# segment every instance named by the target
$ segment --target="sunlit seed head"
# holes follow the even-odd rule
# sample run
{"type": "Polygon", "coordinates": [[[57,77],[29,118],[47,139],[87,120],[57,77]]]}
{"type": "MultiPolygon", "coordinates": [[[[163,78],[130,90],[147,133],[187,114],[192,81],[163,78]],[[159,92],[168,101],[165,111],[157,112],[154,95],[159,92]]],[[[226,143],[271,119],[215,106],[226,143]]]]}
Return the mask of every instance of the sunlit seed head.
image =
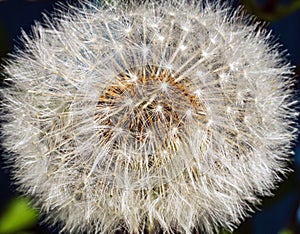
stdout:
{"type": "Polygon", "coordinates": [[[50,18],[45,21],[46,27],[38,23],[34,28],[32,37],[24,35],[24,47],[5,66],[7,88],[1,89],[3,110],[3,145],[14,155],[9,158],[14,176],[20,190],[33,196],[50,221],[62,223],[62,231],[73,233],[112,233],[118,231],[132,233],[191,233],[196,232],[213,233],[222,228],[233,230],[258,202],[260,197],[270,194],[282,175],[288,173],[287,163],[296,134],[295,120],[298,115],[291,77],[293,68],[282,58],[277,45],[272,45],[269,34],[237,11],[233,14],[221,4],[198,1],[172,0],[155,2],[148,0],[139,5],[132,1],[126,6],[123,1],[102,7],[83,3],[80,8],[68,7],[67,13],[58,10],[52,24],[50,18]]]}

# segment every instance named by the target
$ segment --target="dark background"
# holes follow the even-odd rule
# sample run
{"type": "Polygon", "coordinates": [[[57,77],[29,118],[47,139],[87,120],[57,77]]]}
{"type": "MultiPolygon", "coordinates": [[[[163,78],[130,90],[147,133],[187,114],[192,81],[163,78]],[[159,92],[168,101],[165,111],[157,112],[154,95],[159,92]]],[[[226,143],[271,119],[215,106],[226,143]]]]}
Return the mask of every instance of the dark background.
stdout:
{"type": "MultiPolygon", "coordinates": [[[[277,233],[284,234],[300,234],[300,144],[296,144],[295,149],[296,154],[293,159],[292,166],[294,170],[275,192],[274,197],[264,199],[263,205],[259,207],[262,210],[257,212],[252,217],[246,220],[234,233],[248,234],[273,234],[277,233]]],[[[296,67],[295,71],[299,75],[300,69],[300,0],[262,0],[258,1],[252,0],[231,0],[229,4],[235,7],[240,4],[245,5],[245,10],[254,14],[261,19],[269,21],[267,28],[271,29],[282,45],[288,50],[290,54],[288,58],[296,67]]],[[[52,11],[56,1],[52,0],[0,0],[0,60],[13,50],[14,45],[18,44],[21,28],[28,33],[33,23],[42,19],[42,12],[48,13],[52,11]]],[[[16,193],[9,176],[9,171],[5,170],[2,156],[5,152],[0,148],[0,185],[0,221],[5,215],[7,205],[15,197],[20,195],[16,193]]],[[[44,233],[57,233],[59,228],[35,223],[21,232],[15,232],[20,234],[29,233],[35,234],[44,233]]],[[[295,81],[299,91],[298,77],[295,77],[295,81]]],[[[68,2],[77,2],[69,0],[68,2]]],[[[59,2],[67,2],[63,0],[59,2]]]]}

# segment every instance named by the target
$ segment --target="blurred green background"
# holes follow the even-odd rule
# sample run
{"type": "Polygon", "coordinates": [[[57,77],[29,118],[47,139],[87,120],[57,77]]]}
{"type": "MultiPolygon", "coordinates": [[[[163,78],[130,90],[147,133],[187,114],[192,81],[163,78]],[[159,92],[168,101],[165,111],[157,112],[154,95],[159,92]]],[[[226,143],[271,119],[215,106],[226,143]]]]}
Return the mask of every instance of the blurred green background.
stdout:
{"type": "MultiPolygon", "coordinates": [[[[281,183],[279,189],[275,192],[274,197],[264,199],[259,211],[245,221],[234,233],[239,234],[300,234],[300,144],[295,145],[295,157],[293,158],[292,167],[294,170],[283,183],[281,183]]],[[[265,20],[269,22],[268,27],[290,53],[289,58],[296,67],[296,74],[300,75],[300,0],[230,0],[230,4],[234,6],[244,5],[244,10],[256,15],[260,19],[265,20]]],[[[0,147],[0,234],[54,234],[59,232],[59,226],[48,225],[41,222],[42,218],[38,211],[31,206],[29,200],[16,192],[14,185],[10,178],[9,170],[5,169],[5,163],[3,159],[4,152],[0,147]]],[[[56,0],[0,0],[0,64],[2,59],[6,57],[9,52],[13,51],[14,45],[18,44],[18,40],[22,28],[25,32],[29,32],[31,26],[34,22],[42,19],[42,12],[51,12],[55,4],[56,0]]],[[[295,82],[299,90],[299,78],[295,77],[295,82]]],[[[228,233],[225,229],[222,233],[228,233]]],[[[100,0],[89,0],[95,2],[100,0]]],[[[77,2],[69,0],[68,2],[77,2]]],[[[59,2],[67,2],[62,0],[59,2]]]]}

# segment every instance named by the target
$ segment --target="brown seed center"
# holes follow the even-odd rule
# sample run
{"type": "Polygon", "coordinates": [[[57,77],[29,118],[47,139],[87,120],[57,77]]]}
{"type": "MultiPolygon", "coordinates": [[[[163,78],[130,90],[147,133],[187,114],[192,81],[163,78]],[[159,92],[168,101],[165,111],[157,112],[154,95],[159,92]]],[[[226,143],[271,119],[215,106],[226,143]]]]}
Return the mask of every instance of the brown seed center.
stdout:
{"type": "Polygon", "coordinates": [[[200,102],[198,97],[190,91],[191,84],[186,78],[177,83],[172,71],[153,66],[138,68],[134,68],[118,75],[115,82],[106,88],[101,94],[96,108],[97,111],[95,115],[97,124],[101,127],[99,132],[101,141],[105,144],[112,141],[116,152],[121,147],[126,151],[131,151],[136,154],[141,153],[147,155],[161,155],[163,151],[171,154],[177,151],[179,145],[187,134],[187,128],[196,128],[195,124],[203,124],[207,123],[204,106],[200,102]]]}

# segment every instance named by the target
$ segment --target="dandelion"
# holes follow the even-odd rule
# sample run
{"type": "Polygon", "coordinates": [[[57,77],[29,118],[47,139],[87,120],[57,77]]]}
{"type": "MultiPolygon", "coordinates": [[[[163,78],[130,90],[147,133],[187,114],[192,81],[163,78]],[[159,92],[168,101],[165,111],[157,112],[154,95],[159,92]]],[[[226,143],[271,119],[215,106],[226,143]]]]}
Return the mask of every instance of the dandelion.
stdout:
{"type": "Polygon", "coordinates": [[[7,87],[1,90],[5,112],[3,128],[4,145],[13,155],[9,159],[15,180],[22,192],[32,195],[50,220],[62,223],[62,231],[73,233],[111,233],[124,230],[129,233],[156,232],[173,233],[177,232],[190,233],[197,229],[211,234],[222,228],[232,230],[259,204],[259,197],[270,195],[271,191],[289,170],[287,165],[296,131],[295,124],[296,115],[293,86],[290,78],[293,74],[291,65],[283,59],[278,44],[272,43],[272,36],[250,17],[243,15],[241,10],[232,11],[218,3],[211,4],[198,1],[170,0],[159,3],[150,0],[140,4],[115,4],[104,7],[87,4],[58,11],[52,20],[46,17],[44,25],[38,23],[34,26],[32,36],[23,35],[24,48],[18,50],[4,67],[7,87]]]}

